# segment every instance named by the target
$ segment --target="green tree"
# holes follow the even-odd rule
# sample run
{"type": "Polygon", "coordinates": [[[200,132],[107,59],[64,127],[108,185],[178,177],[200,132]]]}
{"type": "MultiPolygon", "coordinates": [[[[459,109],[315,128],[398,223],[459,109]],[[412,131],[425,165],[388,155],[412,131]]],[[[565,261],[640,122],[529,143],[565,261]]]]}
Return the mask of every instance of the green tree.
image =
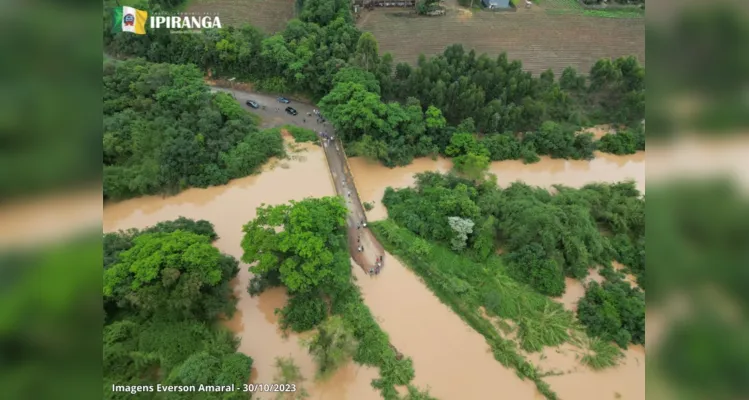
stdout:
{"type": "Polygon", "coordinates": [[[233,309],[232,297],[228,282],[237,272],[237,262],[233,258],[221,254],[210,242],[210,238],[190,232],[178,230],[168,233],[148,233],[140,234],[132,240],[133,246],[118,254],[118,262],[104,271],[104,298],[115,302],[121,307],[131,308],[145,315],[160,313],[164,315],[214,317],[223,312],[231,313],[233,309]]]}
{"type": "Polygon", "coordinates": [[[516,139],[512,133],[506,133],[502,134],[495,134],[487,136],[481,143],[488,149],[491,161],[513,160],[521,158],[521,145],[520,141],[516,139]]]}
{"type": "Polygon", "coordinates": [[[618,279],[613,281],[607,281],[600,285],[596,282],[591,282],[587,288],[585,296],[579,301],[577,314],[579,319],[586,327],[588,334],[606,339],[615,341],[620,347],[625,348],[630,342],[636,344],[645,344],[645,304],[644,293],[637,288],[633,288],[625,281],[618,279]]]}
{"type": "Polygon", "coordinates": [[[336,85],[330,93],[320,100],[319,106],[322,112],[335,126],[337,130],[342,133],[343,140],[354,141],[366,134],[376,138],[380,136],[380,132],[384,124],[383,118],[386,114],[387,106],[381,102],[378,95],[368,91],[362,84],[344,82],[336,85]]]}
{"type": "Polygon", "coordinates": [[[473,153],[470,153],[458,156],[453,159],[455,170],[469,178],[475,180],[481,179],[488,168],[490,163],[489,158],[485,155],[481,155],[473,153]]]}
{"type": "Polygon", "coordinates": [[[387,144],[381,140],[375,140],[369,135],[365,135],[353,146],[353,150],[356,155],[365,157],[371,160],[380,160],[385,158],[388,154],[387,144]]]}
{"type": "Polygon", "coordinates": [[[365,32],[359,38],[353,58],[353,64],[360,67],[367,72],[371,72],[379,63],[379,55],[378,44],[373,34],[369,32],[365,32]]]}
{"type": "Polygon", "coordinates": [[[511,253],[508,257],[514,276],[519,280],[527,283],[541,293],[550,296],[557,297],[563,295],[566,289],[565,284],[564,273],[561,267],[555,259],[548,256],[542,246],[537,243],[530,243],[518,250],[511,253]]]}
{"type": "Polygon", "coordinates": [[[381,94],[380,83],[373,73],[361,69],[356,67],[345,67],[336,72],[333,78],[333,86],[346,82],[360,84],[368,91],[377,94],[381,94]]]}
{"type": "Polygon", "coordinates": [[[351,359],[355,353],[357,348],[357,343],[353,335],[346,327],[340,316],[332,316],[323,324],[319,327],[317,332],[310,338],[302,341],[302,343],[309,351],[317,363],[318,368],[317,377],[325,379],[351,359]]]}
{"type": "Polygon", "coordinates": [[[291,293],[309,293],[319,288],[330,290],[348,282],[349,276],[349,255],[334,251],[338,246],[339,235],[345,224],[347,210],[340,197],[325,197],[317,199],[308,199],[283,205],[262,207],[257,209],[257,217],[242,228],[245,233],[242,243],[244,253],[242,260],[248,264],[258,262],[252,269],[254,274],[265,275],[273,271],[279,271],[281,281],[291,293]]]}
{"type": "Polygon", "coordinates": [[[469,234],[473,233],[474,222],[469,219],[465,219],[458,217],[448,217],[448,222],[451,228],[455,233],[455,235],[451,241],[452,250],[459,251],[463,250],[466,246],[467,239],[469,234]]]}

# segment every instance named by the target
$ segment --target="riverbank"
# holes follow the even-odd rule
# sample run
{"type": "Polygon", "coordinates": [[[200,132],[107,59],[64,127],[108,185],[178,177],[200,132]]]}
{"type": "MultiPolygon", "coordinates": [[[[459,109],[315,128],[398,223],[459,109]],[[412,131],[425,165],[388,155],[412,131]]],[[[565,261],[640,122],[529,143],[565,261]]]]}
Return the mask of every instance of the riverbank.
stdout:
{"type": "MultiPolygon", "coordinates": [[[[521,399],[533,399],[533,386],[519,380],[515,374],[499,365],[486,351],[486,344],[481,336],[465,328],[459,318],[436,299],[417,277],[402,267],[390,263],[388,269],[375,279],[364,275],[358,267],[354,268],[365,304],[398,349],[413,359],[416,376],[413,383],[421,388],[429,388],[433,396],[444,399],[457,398],[482,399],[495,397],[498,384],[521,399]],[[453,366],[462,373],[455,375],[446,365],[453,366]]],[[[104,231],[132,228],[145,228],[158,222],[183,216],[212,222],[219,237],[215,245],[223,252],[238,258],[242,256],[241,241],[243,224],[255,218],[256,208],[263,204],[281,204],[307,197],[321,197],[335,195],[322,148],[311,144],[298,144],[303,151],[290,160],[274,160],[267,164],[261,174],[234,180],[227,185],[202,189],[189,189],[171,197],[149,196],[106,205],[104,209],[104,231]]],[[[287,299],[284,289],[272,289],[254,298],[245,290],[252,276],[248,264],[240,263],[240,271],[236,280],[235,293],[239,298],[236,317],[227,323],[242,341],[238,350],[254,358],[253,382],[272,382],[275,371],[275,357],[293,357],[307,381],[306,387],[313,399],[340,400],[373,400],[382,397],[369,383],[379,376],[376,369],[350,364],[338,371],[326,382],[311,382],[316,366],[307,351],[298,344],[299,335],[291,333],[286,339],[282,336],[274,310],[283,306],[287,299]]]]}
{"type": "MultiPolygon", "coordinates": [[[[516,282],[508,276],[498,257],[493,257],[485,264],[474,263],[446,249],[417,238],[413,234],[389,220],[372,222],[372,230],[388,251],[398,258],[388,260],[388,266],[392,263],[403,265],[418,275],[436,296],[476,332],[482,335],[490,347],[495,359],[504,365],[515,369],[517,374],[534,382],[538,390],[547,398],[594,400],[609,398],[645,399],[645,359],[643,346],[630,346],[612,368],[596,369],[586,364],[586,360],[593,362],[589,357],[609,357],[596,351],[606,350],[618,352],[613,344],[603,344],[587,337],[580,329],[570,310],[563,311],[560,304],[516,282]],[[539,351],[527,351],[527,347],[538,347],[539,351]]],[[[512,398],[531,398],[516,395],[512,398]]],[[[606,361],[600,358],[596,362],[606,361]]]]}
{"type": "MultiPolygon", "coordinates": [[[[554,159],[543,156],[539,162],[532,164],[525,164],[521,161],[515,160],[491,162],[489,172],[497,176],[498,185],[503,188],[516,181],[522,181],[529,185],[542,187],[547,189],[559,184],[577,188],[589,183],[600,182],[618,182],[628,180],[634,180],[637,188],[640,192],[645,193],[645,171],[646,161],[645,152],[639,152],[632,155],[620,156],[596,152],[596,157],[591,161],[554,159]]],[[[363,202],[373,202],[374,208],[367,212],[367,218],[373,221],[387,218],[387,213],[381,201],[387,187],[400,188],[413,186],[415,174],[429,171],[445,173],[451,170],[453,165],[452,160],[441,157],[436,159],[424,158],[415,159],[409,166],[393,168],[386,167],[379,163],[360,157],[350,157],[349,164],[363,202]]]]}

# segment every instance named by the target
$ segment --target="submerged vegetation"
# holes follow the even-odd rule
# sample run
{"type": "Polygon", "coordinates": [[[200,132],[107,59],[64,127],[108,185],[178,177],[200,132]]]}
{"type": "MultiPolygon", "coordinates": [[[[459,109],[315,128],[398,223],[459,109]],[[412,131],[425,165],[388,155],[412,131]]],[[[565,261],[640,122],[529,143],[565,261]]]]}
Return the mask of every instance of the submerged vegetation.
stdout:
{"type": "MultiPolygon", "coordinates": [[[[534,315],[539,318],[546,310],[556,310],[565,316],[559,322],[570,327],[573,320],[572,314],[562,310],[562,306],[531,290],[522,287],[505,273],[498,258],[492,257],[488,262],[493,268],[472,261],[442,246],[431,244],[389,220],[370,223],[372,230],[388,252],[397,256],[419,275],[440,300],[447,305],[471,327],[484,336],[492,351],[494,358],[504,365],[514,369],[520,378],[534,381],[539,391],[549,399],[557,399],[546,383],[542,381],[533,365],[524,359],[515,343],[498,332],[492,323],[481,315],[481,305],[493,316],[519,321],[525,315],[534,315]]],[[[555,335],[542,326],[540,330],[526,329],[522,341],[530,346],[545,340],[556,340],[555,335]]],[[[561,343],[549,342],[544,345],[555,345],[561,343]]]]}
{"type": "Polygon", "coordinates": [[[306,344],[317,362],[319,379],[324,379],[351,358],[357,363],[380,368],[380,378],[373,381],[371,385],[380,390],[385,399],[395,399],[399,396],[394,386],[407,385],[415,377],[411,359],[398,355],[390,345],[388,336],[378,325],[370,311],[364,304],[358,289],[353,282],[344,228],[347,209],[339,197],[325,197],[317,199],[308,199],[283,205],[262,207],[258,209],[256,218],[245,225],[242,246],[244,252],[243,261],[249,263],[258,262],[251,270],[256,276],[250,291],[255,294],[273,285],[283,285],[288,291],[289,301],[281,311],[283,326],[298,332],[316,329],[316,333],[306,344]]]}
{"type": "Polygon", "coordinates": [[[644,294],[639,287],[631,288],[612,267],[612,260],[621,261],[644,281],[644,199],[631,182],[611,184],[590,184],[578,189],[556,186],[553,192],[516,182],[505,189],[499,188],[494,180],[469,180],[453,175],[428,172],[416,175],[415,187],[396,190],[386,188],[383,203],[388,209],[389,220],[372,223],[372,229],[390,252],[399,256],[424,279],[431,290],[491,343],[497,359],[504,364],[515,367],[521,376],[535,378],[511,341],[504,340],[482,315],[482,308],[488,317],[497,317],[504,331],[514,331],[517,342],[524,351],[533,352],[568,342],[586,348],[582,362],[596,369],[614,365],[622,354],[610,341],[625,347],[630,343],[644,344],[644,294]],[[578,308],[578,318],[546,296],[561,296],[565,290],[565,276],[583,280],[590,270],[599,266],[607,281],[602,285],[590,283],[578,308]],[[592,337],[581,341],[582,330],[592,337]],[[504,252],[500,257],[494,253],[500,249],[504,252]],[[507,325],[507,320],[512,320],[514,327],[507,325]]]}
{"type": "MultiPolygon", "coordinates": [[[[216,324],[221,315],[232,315],[237,304],[228,282],[238,273],[238,263],[234,258],[220,253],[211,243],[217,236],[210,222],[181,219],[164,222],[142,231],[133,229],[104,235],[104,306],[106,314],[104,323],[103,356],[104,394],[107,399],[124,399],[133,396],[128,392],[113,392],[113,385],[153,385],[157,383],[176,385],[192,385],[199,383],[214,385],[241,385],[248,381],[253,359],[236,351],[239,342],[232,333],[216,324]]],[[[225,399],[250,399],[249,393],[235,392],[213,396],[225,399]]],[[[194,398],[193,394],[177,393],[171,398],[180,399],[194,398]]],[[[144,398],[157,398],[154,393],[140,393],[144,398]]]]}

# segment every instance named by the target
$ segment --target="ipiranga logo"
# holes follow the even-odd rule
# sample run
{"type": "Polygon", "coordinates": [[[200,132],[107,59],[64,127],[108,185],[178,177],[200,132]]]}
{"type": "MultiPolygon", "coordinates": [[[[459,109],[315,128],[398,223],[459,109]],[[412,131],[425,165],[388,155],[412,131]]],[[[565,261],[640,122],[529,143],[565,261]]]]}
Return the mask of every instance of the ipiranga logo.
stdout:
{"type": "Polygon", "coordinates": [[[145,28],[146,21],[148,17],[148,13],[146,11],[138,10],[134,8],[126,6],[118,7],[113,9],[114,16],[113,21],[114,21],[113,32],[129,32],[142,35],[146,33],[145,28]]]}

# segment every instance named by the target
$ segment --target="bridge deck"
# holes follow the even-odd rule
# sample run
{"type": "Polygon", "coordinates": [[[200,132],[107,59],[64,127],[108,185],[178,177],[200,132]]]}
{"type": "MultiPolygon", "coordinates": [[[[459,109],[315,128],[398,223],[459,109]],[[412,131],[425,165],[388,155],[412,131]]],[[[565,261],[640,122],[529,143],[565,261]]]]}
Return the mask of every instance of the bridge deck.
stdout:
{"type": "Polygon", "coordinates": [[[344,199],[349,212],[347,218],[347,227],[349,248],[354,261],[367,272],[376,267],[377,257],[384,256],[384,249],[374,236],[368,227],[361,226],[362,222],[366,223],[366,215],[355,185],[354,177],[351,173],[345,153],[337,136],[333,142],[320,138],[323,147],[336,191],[344,199]],[[359,252],[359,246],[363,246],[363,251],[359,252]]]}

